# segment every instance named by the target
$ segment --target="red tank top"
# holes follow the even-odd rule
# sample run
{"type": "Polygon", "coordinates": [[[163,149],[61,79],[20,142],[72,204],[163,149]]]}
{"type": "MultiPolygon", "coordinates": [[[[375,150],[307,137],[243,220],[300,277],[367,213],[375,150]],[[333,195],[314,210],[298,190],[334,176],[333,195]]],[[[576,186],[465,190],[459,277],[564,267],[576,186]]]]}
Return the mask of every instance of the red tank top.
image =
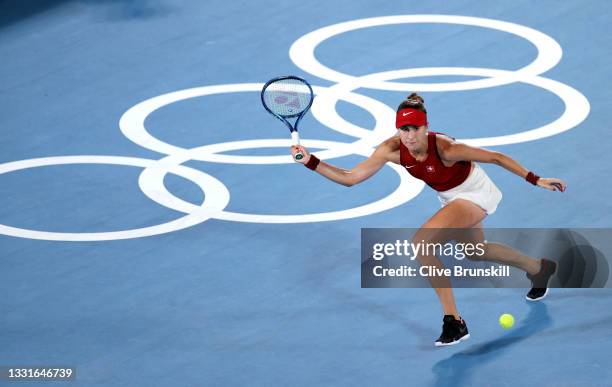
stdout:
{"type": "Polygon", "coordinates": [[[437,150],[436,141],[436,132],[428,131],[428,154],[426,160],[419,162],[413,157],[400,139],[400,162],[407,170],[414,177],[422,180],[436,191],[446,191],[459,185],[467,179],[471,169],[471,161],[460,161],[456,162],[450,167],[446,167],[442,162],[437,150]]]}

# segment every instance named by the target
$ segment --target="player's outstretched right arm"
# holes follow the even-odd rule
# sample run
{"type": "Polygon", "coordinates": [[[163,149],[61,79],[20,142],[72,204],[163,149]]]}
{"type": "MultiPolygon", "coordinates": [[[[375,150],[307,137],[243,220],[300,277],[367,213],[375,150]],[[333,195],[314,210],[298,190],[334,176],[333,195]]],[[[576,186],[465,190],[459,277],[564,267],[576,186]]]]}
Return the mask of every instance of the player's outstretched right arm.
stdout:
{"type": "Polygon", "coordinates": [[[320,161],[310,154],[307,149],[300,145],[292,145],[291,150],[295,160],[295,155],[300,151],[304,154],[303,158],[297,162],[304,164],[330,180],[348,187],[364,181],[373,175],[381,169],[389,159],[389,153],[391,149],[387,142],[381,144],[369,158],[363,161],[350,170],[348,170],[336,167],[324,161],[320,161]]]}

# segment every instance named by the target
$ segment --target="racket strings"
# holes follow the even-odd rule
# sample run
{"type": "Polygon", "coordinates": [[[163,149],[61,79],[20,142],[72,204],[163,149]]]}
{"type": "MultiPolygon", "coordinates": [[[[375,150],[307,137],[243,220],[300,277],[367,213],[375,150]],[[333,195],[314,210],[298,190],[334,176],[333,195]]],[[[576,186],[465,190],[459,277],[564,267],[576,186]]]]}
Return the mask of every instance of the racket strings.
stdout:
{"type": "Polygon", "coordinates": [[[263,93],[263,100],[267,107],[274,113],[285,117],[289,117],[298,115],[308,108],[312,98],[310,88],[302,81],[295,79],[283,79],[270,83],[263,93]]]}

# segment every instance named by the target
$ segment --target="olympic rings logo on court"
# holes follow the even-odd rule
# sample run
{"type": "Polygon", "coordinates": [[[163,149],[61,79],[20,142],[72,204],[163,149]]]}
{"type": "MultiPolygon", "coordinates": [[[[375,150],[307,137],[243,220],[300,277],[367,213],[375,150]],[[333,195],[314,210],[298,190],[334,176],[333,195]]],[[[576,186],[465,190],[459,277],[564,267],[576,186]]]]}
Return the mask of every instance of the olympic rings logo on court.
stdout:
{"type": "MultiPolygon", "coordinates": [[[[354,92],[357,88],[366,88],[409,92],[414,90],[432,92],[466,90],[494,87],[518,82],[540,87],[557,95],[565,105],[564,113],[551,123],[515,134],[494,137],[459,140],[475,146],[487,146],[518,143],[544,138],[572,129],[587,118],[590,108],[589,102],[580,92],[565,84],[540,76],[558,63],[562,56],[562,49],[554,39],[538,31],[518,24],[483,18],[448,15],[400,15],[362,19],[331,25],[306,34],[293,43],[289,51],[290,58],[296,66],[313,75],[337,83],[329,87],[313,86],[316,97],[312,107],[313,116],[329,128],[357,139],[351,143],[317,140],[302,140],[305,146],[324,150],[314,153],[323,160],[354,154],[368,156],[379,143],[395,133],[394,122],[395,110],[381,102],[354,92]],[[447,67],[415,68],[382,72],[356,77],[330,69],[316,59],[314,53],[317,46],[328,39],[349,31],[386,25],[411,23],[459,24],[503,31],[526,39],[537,48],[538,54],[532,63],[515,71],[481,68],[447,67]],[[339,99],[367,110],[376,120],[375,128],[371,130],[357,126],[341,118],[335,109],[339,99]],[[442,83],[400,83],[391,80],[427,76],[445,76],[449,75],[483,77],[476,80],[442,83]]],[[[295,223],[339,220],[369,215],[399,206],[416,196],[424,188],[424,183],[409,176],[399,166],[388,164],[400,176],[400,183],[394,192],[380,200],[354,208],[323,213],[292,215],[251,214],[225,211],[230,199],[230,193],[222,182],[210,175],[182,164],[190,160],[224,163],[270,164],[293,163],[291,156],[254,156],[230,155],[220,153],[233,150],[290,146],[291,139],[273,139],[225,142],[188,149],[167,143],[151,135],[144,125],[145,119],[155,110],[176,102],[196,97],[226,93],[259,92],[264,83],[246,83],[205,86],[176,91],[146,100],[132,107],[123,114],[119,123],[120,129],[127,138],[144,148],[167,155],[159,160],[131,157],[89,155],[37,158],[0,164],[0,174],[36,167],[67,164],[107,164],[143,167],[138,183],[145,195],[161,205],[186,214],[176,220],[153,226],[120,231],[87,233],[70,233],[39,231],[0,225],[0,234],[24,238],[66,241],[93,241],[126,239],[157,235],[187,228],[213,218],[231,221],[269,223],[295,223]],[[167,173],[175,174],[196,183],[206,198],[198,205],[180,199],[167,190],[163,181],[167,173]]]]}

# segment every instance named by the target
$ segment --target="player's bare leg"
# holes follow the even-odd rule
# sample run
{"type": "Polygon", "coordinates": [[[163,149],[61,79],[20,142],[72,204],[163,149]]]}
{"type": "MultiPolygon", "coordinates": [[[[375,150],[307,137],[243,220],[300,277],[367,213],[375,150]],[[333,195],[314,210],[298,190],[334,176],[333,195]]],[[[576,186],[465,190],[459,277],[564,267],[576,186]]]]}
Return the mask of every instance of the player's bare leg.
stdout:
{"type": "MultiPolygon", "coordinates": [[[[434,214],[417,232],[413,239],[413,243],[443,243],[449,240],[454,236],[447,234],[454,229],[462,229],[471,228],[482,221],[486,216],[486,212],[481,208],[468,200],[456,199],[451,202],[434,214]]],[[[435,342],[436,346],[451,345],[468,338],[469,334],[465,323],[461,318],[457,309],[450,281],[447,277],[428,278],[442,305],[444,313],[442,336],[435,342]]],[[[444,267],[436,256],[423,254],[416,257],[420,264],[440,268],[444,267]]]]}
{"type": "MultiPolygon", "coordinates": [[[[474,260],[491,261],[519,268],[525,271],[532,282],[532,287],[525,298],[530,301],[536,301],[544,298],[548,292],[548,282],[556,270],[556,263],[546,259],[538,259],[528,256],[513,248],[504,244],[496,242],[486,242],[483,256],[474,255],[467,258],[474,260]]],[[[485,241],[481,223],[477,223],[473,228],[462,233],[460,242],[482,243],[485,241]]]]}

